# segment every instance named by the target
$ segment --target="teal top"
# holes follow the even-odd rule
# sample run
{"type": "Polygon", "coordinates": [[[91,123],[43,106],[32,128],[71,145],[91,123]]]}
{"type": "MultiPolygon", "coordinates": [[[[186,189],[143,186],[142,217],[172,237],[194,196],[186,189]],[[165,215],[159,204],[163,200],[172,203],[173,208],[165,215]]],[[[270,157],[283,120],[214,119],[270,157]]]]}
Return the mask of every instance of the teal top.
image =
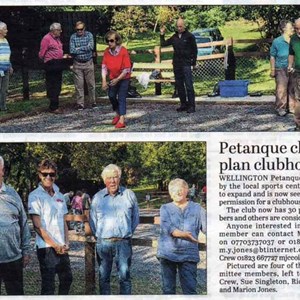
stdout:
{"type": "Polygon", "coordinates": [[[288,66],[289,45],[289,43],[284,39],[283,35],[280,36],[274,39],[270,49],[270,56],[275,58],[275,67],[276,69],[280,69],[287,68],[288,66]]]}
{"type": "Polygon", "coordinates": [[[294,56],[294,64],[295,62],[294,68],[298,71],[300,71],[300,37],[296,34],[294,34],[291,38],[290,42],[289,53],[289,54],[294,56]]]}

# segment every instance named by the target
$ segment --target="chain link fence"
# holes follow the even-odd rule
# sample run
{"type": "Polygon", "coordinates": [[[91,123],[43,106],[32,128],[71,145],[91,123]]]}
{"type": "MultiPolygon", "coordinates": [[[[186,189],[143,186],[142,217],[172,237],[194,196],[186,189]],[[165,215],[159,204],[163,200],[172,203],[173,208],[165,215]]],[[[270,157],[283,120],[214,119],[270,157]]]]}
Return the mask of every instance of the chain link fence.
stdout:
{"type": "MultiPolygon", "coordinates": [[[[197,69],[193,71],[195,82],[200,82],[212,89],[217,81],[225,79],[224,58],[218,58],[216,59],[210,59],[199,61],[197,63],[197,69]]],[[[236,57],[236,79],[248,79],[251,81],[249,82],[258,80],[257,71],[258,67],[263,64],[268,64],[268,58],[256,57],[236,57]]],[[[31,99],[46,98],[45,79],[44,70],[28,70],[29,84],[29,92],[31,99]]],[[[10,78],[9,93],[8,101],[11,100],[17,99],[21,100],[23,96],[23,89],[22,74],[21,70],[17,70],[10,78]]],[[[73,74],[71,71],[64,71],[63,76],[62,94],[71,97],[75,91],[74,87],[73,74]]],[[[95,66],[96,86],[96,97],[104,96],[105,94],[101,89],[101,71],[99,66],[95,66]]],[[[172,69],[167,71],[172,73],[172,69]]],[[[196,90],[196,95],[200,92],[196,90]]],[[[138,90],[140,88],[138,84],[137,86],[138,90]]]]}

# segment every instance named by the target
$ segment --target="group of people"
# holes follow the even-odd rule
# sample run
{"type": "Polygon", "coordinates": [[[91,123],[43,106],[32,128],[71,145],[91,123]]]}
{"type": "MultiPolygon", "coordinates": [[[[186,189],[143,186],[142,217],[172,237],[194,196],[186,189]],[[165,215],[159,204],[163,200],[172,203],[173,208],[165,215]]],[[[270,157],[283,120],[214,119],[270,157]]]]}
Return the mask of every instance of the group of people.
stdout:
{"type": "MultiPolygon", "coordinates": [[[[79,21],[75,25],[75,33],[71,35],[69,44],[70,54],[63,54],[63,44],[60,38],[62,31],[62,27],[60,23],[54,23],[50,25],[50,31],[43,38],[40,45],[39,57],[43,62],[45,72],[46,88],[47,96],[49,99],[49,112],[62,115],[63,111],[59,105],[59,98],[62,86],[62,76],[63,70],[71,69],[74,74],[74,79],[76,106],[76,110],[82,110],[86,108],[96,108],[95,83],[94,56],[95,42],[92,33],[86,30],[85,22],[79,21]],[[85,93],[84,86],[86,82],[88,95],[85,98],[85,93]]],[[[102,89],[107,92],[115,115],[111,122],[116,128],[125,128],[126,100],[132,68],[132,63],[128,51],[122,44],[122,39],[118,32],[111,30],[105,36],[105,40],[108,46],[104,52],[101,68],[102,78],[102,89]]],[[[180,106],[177,110],[178,112],[187,111],[189,114],[195,112],[195,94],[193,86],[192,69],[196,67],[197,48],[195,37],[186,30],[184,20],[180,18],[177,22],[177,27],[178,31],[169,39],[165,40],[164,36],[165,32],[165,28],[161,27],[161,45],[164,46],[172,45],[174,49],[174,55],[173,60],[175,79],[175,84],[180,100],[180,106]]],[[[13,73],[10,62],[10,47],[5,37],[8,31],[5,23],[0,21],[0,110],[6,110],[6,99],[8,87],[9,73],[13,73]],[[5,56],[1,56],[4,52],[5,56]]]]}
{"type": "MultiPolygon", "coordinates": [[[[120,294],[128,295],[132,293],[130,270],[132,258],[132,237],[139,223],[139,210],[137,198],[133,191],[120,185],[122,171],[117,165],[111,164],[104,168],[101,175],[106,187],[95,194],[90,206],[90,226],[97,241],[96,246],[96,252],[99,265],[99,284],[100,294],[111,295],[110,280],[113,262],[115,262],[119,276],[120,294]]],[[[65,199],[69,199],[74,195],[63,195],[55,183],[58,171],[55,162],[49,159],[45,159],[38,164],[37,173],[40,181],[38,187],[29,194],[28,203],[28,211],[33,223],[36,234],[35,246],[40,268],[41,280],[41,295],[53,295],[55,291],[55,277],[57,273],[59,280],[58,295],[68,295],[73,279],[70,260],[68,253],[70,249],[68,234],[68,227],[65,215],[69,213],[65,199]]],[[[157,255],[161,266],[162,290],[164,294],[176,294],[176,274],[178,271],[183,294],[196,294],[197,274],[197,265],[199,261],[198,238],[200,231],[206,233],[206,214],[204,209],[198,204],[188,200],[188,184],[183,180],[178,178],[169,182],[169,192],[173,202],[161,206],[160,213],[161,223],[157,255]]],[[[22,201],[17,192],[11,186],[4,184],[4,160],[0,156],[0,220],[1,224],[0,255],[0,287],[3,280],[8,295],[23,295],[23,268],[29,263],[31,255],[30,243],[31,235],[22,201]]]]}
{"type": "Polygon", "coordinates": [[[275,78],[276,86],[276,95],[275,108],[279,116],[286,116],[289,112],[294,114],[295,127],[294,131],[300,131],[300,18],[295,21],[294,25],[291,21],[283,20],[279,23],[280,36],[274,39],[270,49],[270,63],[271,69],[270,76],[275,78]]]}
{"type": "MultiPolygon", "coordinates": [[[[70,36],[70,54],[63,54],[62,44],[60,37],[62,31],[61,24],[57,23],[51,24],[50,31],[42,40],[39,56],[43,61],[45,66],[47,95],[50,101],[49,111],[56,114],[60,114],[64,112],[59,106],[59,97],[61,90],[63,70],[70,68],[74,74],[75,96],[77,105],[75,109],[80,110],[87,108],[97,108],[95,92],[95,74],[93,57],[94,57],[95,42],[92,33],[86,30],[85,23],[79,20],[75,26],[76,32],[70,36]],[[88,94],[86,98],[84,88],[86,82],[88,94]]],[[[102,63],[102,89],[107,92],[112,105],[113,110],[116,114],[111,123],[117,128],[125,128],[126,100],[132,66],[129,54],[126,48],[122,46],[122,37],[115,31],[110,31],[105,35],[105,40],[108,46],[104,53],[102,63]]]]}

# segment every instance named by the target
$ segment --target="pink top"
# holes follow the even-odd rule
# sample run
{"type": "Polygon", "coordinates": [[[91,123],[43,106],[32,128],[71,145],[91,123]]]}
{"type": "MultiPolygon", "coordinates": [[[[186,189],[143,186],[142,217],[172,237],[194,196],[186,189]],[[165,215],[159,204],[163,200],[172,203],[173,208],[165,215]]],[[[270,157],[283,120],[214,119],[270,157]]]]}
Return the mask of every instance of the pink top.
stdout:
{"type": "Polygon", "coordinates": [[[59,37],[55,37],[51,34],[53,33],[47,33],[43,38],[41,42],[39,54],[39,58],[46,62],[53,59],[62,59],[63,57],[63,46],[61,41],[59,37]]]}
{"type": "Polygon", "coordinates": [[[83,209],[82,197],[77,195],[78,196],[75,196],[72,200],[72,208],[75,209],[82,211],[83,209]]]}

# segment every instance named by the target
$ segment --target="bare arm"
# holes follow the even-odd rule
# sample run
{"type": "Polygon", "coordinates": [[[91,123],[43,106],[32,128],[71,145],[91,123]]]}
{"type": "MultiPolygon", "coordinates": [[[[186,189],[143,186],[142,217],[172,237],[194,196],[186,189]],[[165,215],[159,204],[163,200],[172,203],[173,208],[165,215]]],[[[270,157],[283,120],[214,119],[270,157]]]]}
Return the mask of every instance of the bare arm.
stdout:
{"type": "Polygon", "coordinates": [[[193,237],[191,232],[187,232],[176,229],[171,233],[172,236],[176,238],[180,238],[188,240],[192,242],[199,243],[199,241],[195,238],[193,237]]]}
{"type": "Polygon", "coordinates": [[[270,64],[271,70],[270,75],[271,77],[275,77],[275,59],[272,55],[270,58],[270,64]]]}
{"type": "Polygon", "coordinates": [[[288,58],[288,71],[291,71],[293,69],[294,63],[294,55],[289,55],[288,58]]]}

